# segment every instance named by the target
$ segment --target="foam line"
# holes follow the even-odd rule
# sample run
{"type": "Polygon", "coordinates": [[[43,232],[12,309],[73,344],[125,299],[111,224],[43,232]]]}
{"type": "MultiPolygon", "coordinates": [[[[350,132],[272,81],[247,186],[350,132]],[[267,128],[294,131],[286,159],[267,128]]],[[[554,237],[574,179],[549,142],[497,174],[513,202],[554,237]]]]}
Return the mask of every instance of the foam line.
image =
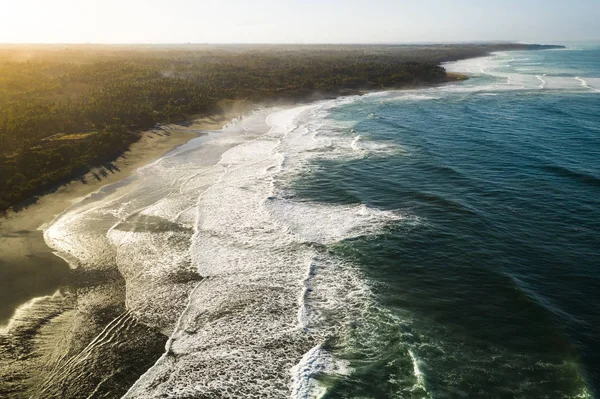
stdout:
{"type": "Polygon", "coordinates": [[[292,381],[292,388],[291,399],[312,399],[321,398],[327,392],[326,388],[320,385],[314,378],[320,375],[325,374],[349,375],[352,371],[344,361],[336,361],[332,355],[319,344],[308,351],[297,364],[291,369],[292,381]]]}
{"type": "MultiPolygon", "coordinates": [[[[126,397],[144,398],[185,391],[188,395],[245,397],[252,394],[267,397],[289,396],[290,392],[279,382],[293,379],[290,371],[306,353],[311,353],[311,365],[328,363],[325,359],[314,358],[332,356],[321,350],[310,351],[337,331],[355,308],[352,304],[365,298],[366,291],[355,270],[319,253],[318,248],[349,238],[376,233],[387,224],[402,219],[400,215],[359,205],[343,206],[294,201],[286,193],[288,181],[315,159],[323,157],[355,157],[351,137],[331,126],[323,126],[323,118],[331,107],[360,99],[353,97],[319,103],[315,105],[274,112],[265,119],[267,131],[226,151],[219,160],[219,175],[197,198],[194,231],[188,253],[199,275],[207,277],[191,291],[188,302],[170,336],[165,354],[130,390],[126,397]],[[166,380],[157,388],[154,383],[157,379],[166,380]],[[339,322],[331,318],[339,314],[339,322]],[[272,349],[256,350],[264,346],[272,349]]],[[[362,139],[360,156],[383,149],[362,139]]],[[[318,385],[309,372],[302,378],[309,386],[318,385]]]]}
{"type": "Polygon", "coordinates": [[[600,92],[600,90],[590,85],[587,80],[578,76],[579,77],[575,77],[575,80],[579,81],[581,84],[581,86],[587,88],[596,92],[600,92]]]}
{"type": "Polygon", "coordinates": [[[536,76],[536,77],[541,83],[539,87],[540,89],[544,89],[545,88],[546,82],[541,76],[537,75],[536,76]]]}
{"type": "Polygon", "coordinates": [[[590,88],[589,87],[587,83],[584,79],[579,77],[578,75],[576,78],[575,76],[575,80],[579,81],[580,82],[582,87],[590,88]]]}
{"type": "Polygon", "coordinates": [[[298,364],[292,368],[291,372],[292,376],[292,392],[291,397],[294,399],[301,399],[320,398],[325,394],[326,390],[315,382],[314,376],[323,373],[331,372],[333,368],[331,364],[333,359],[327,352],[322,349],[321,345],[317,345],[309,350],[302,358],[298,364]]]}
{"type": "MultiPolygon", "coordinates": [[[[357,309],[365,309],[371,294],[358,269],[335,258],[327,249],[343,240],[376,234],[390,224],[403,221],[403,215],[362,205],[338,205],[296,200],[289,183],[323,160],[344,160],[399,150],[386,143],[372,140],[367,132],[356,133],[352,124],[327,117],[336,106],[364,101],[355,96],[287,109],[262,110],[255,115],[233,123],[198,146],[190,145],[136,172],[136,183],[127,190],[70,211],[58,219],[45,233],[61,253],[75,258],[82,268],[116,268],[126,281],[127,311],[136,319],[169,335],[164,354],[129,390],[125,398],[192,397],[311,397],[325,391],[314,377],[320,373],[343,373],[343,363],[323,347],[325,342],[342,334],[348,320],[358,320],[357,309]]],[[[378,101],[431,100],[455,93],[480,93],[494,95],[503,90],[521,90],[522,81],[534,90],[536,82],[532,75],[495,73],[507,62],[488,58],[462,62],[462,67],[495,77],[480,77],[484,85],[466,83],[439,88],[378,94],[378,101]],[[498,78],[506,78],[508,85],[498,84],[498,78]]],[[[115,320],[90,346],[91,351],[110,341],[112,332],[129,326],[126,318],[115,320]]],[[[417,386],[425,390],[426,379],[421,361],[409,350],[417,386]]],[[[540,88],[552,87],[552,78],[539,75],[540,88]]]]}
{"type": "Polygon", "coordinates": [[[425,388],[425,378],[423,373],[420,368],[419,363],[419,361],[415,355],[413,350],[409,348],[408,352],[412,362],[413,366],[413,372],[416,379],[416,383],[413,388],[413,390],[417,389],[419,388],[424,390],[425,388]]]}

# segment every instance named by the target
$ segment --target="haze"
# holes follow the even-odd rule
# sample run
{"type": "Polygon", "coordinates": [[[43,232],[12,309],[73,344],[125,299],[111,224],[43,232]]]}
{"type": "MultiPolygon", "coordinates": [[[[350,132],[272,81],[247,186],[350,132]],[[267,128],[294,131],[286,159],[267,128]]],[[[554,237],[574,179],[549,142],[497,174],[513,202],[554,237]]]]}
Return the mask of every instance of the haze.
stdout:
{"type": "Polygon", "coordinates": [[[433,0],[411,1],[376,0],[367,1],[301,0],[282,1],[274,0],[227,0],[221,1],[161,0],[24,0],[4,2],[0,30],[0,43],[229,43],[327,43],[436,42],[486,40],[514,40],[529,41],[584,40],[600,38],[600,0],[576,0],[567,2],[554,0],[519,0],[497,1],[463,0],[433,0]]]}

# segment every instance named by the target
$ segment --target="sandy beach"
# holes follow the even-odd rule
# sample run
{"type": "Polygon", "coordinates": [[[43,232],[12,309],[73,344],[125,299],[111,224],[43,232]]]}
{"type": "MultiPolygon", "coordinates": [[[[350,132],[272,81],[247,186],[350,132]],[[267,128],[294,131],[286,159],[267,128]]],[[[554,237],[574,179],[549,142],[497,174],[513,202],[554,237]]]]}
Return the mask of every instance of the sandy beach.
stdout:
{"type": "MultiPolygon", "coordinates": [[[[114,318],[119,314],[127,314],[124,304],[124,289],[121,276],[92,277],[90,282],[81,282],[81,276],[73,272],[65,260],[55,255],[45,242],[43,229],[58,215],[84,198],[106,186],[116,183],[134,174],[139,168],[152,162],[174,149],[201,135],[204,131],[219,130],[231,120],[253,109],[252,105],[246,102],[234,101],[221,104],[222,112],[209,116],[192,117],[189,122],[159,126],[152,130],[141,132],[141,138],[130,146],[129,150],[105,168],[94,168],[83,177],[60,187],[54,192],[40,197],[32,204],[18,212],[12,211],[0,219],[0,329],[0,397],[28,398],[47,376],[58,371],[52,368],[65,356],[75,356],[109,323],[119,319],[136,339],[123,339],[124,351],[136,351],[136,362],[115,358],[105,364],[126,364],[121,372],[132,379],[147,369],[163,351],[166,338],[158,332],[137,323],[130,317],[114,318]],[[77,300],[89,300],[84,310],[76,308],[77,300]],[[81,287],[90,284],[90,290],[81,287]],[[80,288],[73,289],[73,283],[80,288]]],[[[86,368],[96,370],[104,362],[94,366],[87,364],[86,368]]],[[[94,386],[80,386],[84,393],[94,386]]],[[[127,387],[133,381],[117,382],[127,387]]]]}
{"type": "Polygon", "coordinates": [[[159,128],[141,133],[141,139],[131,145],[128,151],[112,163],[111,170],[94,168],[83,179],[75,180],[62,186],[53,193],[42,196],[33,204],[17,212],[11,211],[0,219],[0,283],[0,328],[6,325],[17,307],[38,296],[49,295],[56,291],[68,274],[69,268],[66,262],[54,255],[44,242],[42,228],[56,216],[81,199],[107,185],[113,184],[134,174],[137,169],[155,160],[175,148],[198,136],[200,130],[217,130],[233,118],[251,109],[251,105],[244,102],[229,102],[221,104],[222,112],[215,115],[192,118],[189,123],[164,125],[159,128]]]}

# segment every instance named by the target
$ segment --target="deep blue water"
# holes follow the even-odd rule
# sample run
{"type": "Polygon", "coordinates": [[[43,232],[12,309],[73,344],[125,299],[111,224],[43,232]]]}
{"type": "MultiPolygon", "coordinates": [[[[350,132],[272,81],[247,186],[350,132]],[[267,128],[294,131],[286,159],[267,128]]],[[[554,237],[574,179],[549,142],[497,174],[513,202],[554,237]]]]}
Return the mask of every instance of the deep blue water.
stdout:
{"type": "Polygon", "coordinates": [[[502,398],[558,398],[595,397],[600,390],[600,91],[600,47],[589,45],[579,50],[505,53],[486,59],[465,61],[450,68],[472,75],[467,82],[440,88],[367,96],[332,109],[326,120],[330,127],[361,137],[362,142],[397,150],[377,151],[365,157],[323,160],[311,172],[293,183],[297,196],[306,200],[340,204],[364,203],[370,207],[401,212],[406,218],[375,237],[348,240],[330,249],[333,253],[358,265],[372,285],[376,301],[369,317],[359,320],[343,341],[329,344],[357,370],[351,376],[331,381],[327,397],[502,398]]]}

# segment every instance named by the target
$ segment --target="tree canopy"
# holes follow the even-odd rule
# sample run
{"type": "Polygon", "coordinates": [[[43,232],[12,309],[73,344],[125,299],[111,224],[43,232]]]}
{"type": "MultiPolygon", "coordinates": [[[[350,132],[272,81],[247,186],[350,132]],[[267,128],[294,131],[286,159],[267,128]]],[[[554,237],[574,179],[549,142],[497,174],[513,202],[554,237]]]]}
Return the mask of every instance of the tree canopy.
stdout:
{"type": "Polygon", "coordinates": [[[82,174],[91,168],[113,159],[123,153],[140,136],[136,132],[151,128],[156,124],[180,120],[195,114],[216,112],[218,102],[227,99],[244,99],[252,101],[268,101],[272,99],[302,100],[315,92],[336,95],[352,90],[400,87],[444,82],[449,79],[441,62],[486,55],[490,51],[545,48],[528,45],[500,43],[496,44],[410,46],[386,45],[321,45],[317,46],[235,45],[115,46],[88,45],[0,46],[0,212],[8,208],[82,174]]]}

